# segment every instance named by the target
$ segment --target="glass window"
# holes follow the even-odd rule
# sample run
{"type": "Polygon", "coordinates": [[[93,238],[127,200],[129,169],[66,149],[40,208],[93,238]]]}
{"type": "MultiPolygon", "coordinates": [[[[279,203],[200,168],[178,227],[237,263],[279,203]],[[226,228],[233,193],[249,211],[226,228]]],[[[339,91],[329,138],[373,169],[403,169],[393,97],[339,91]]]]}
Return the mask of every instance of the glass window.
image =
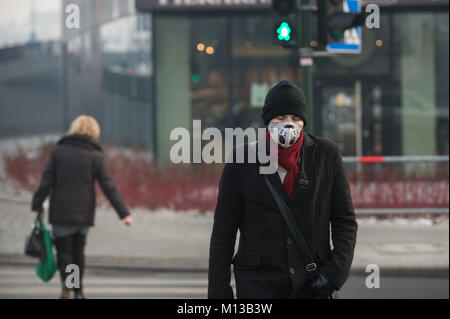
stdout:
{"type": "Polygon", "coordinates": [[[151,19],[149,14],[134,14],[130,16],[115,20],[102,26],[101,31],[103,62],[103,130],[106,140],[123,145],[153,150],[152,130],[153,126],[151,100],[151,78],[152,74],[150,50],[151,19]]]}
{"type": "Polygon", "coordinates": [[[361,54],[357,55],[348,54],[316,59],[315,90],[315,117],[319,119],[317,134],[336,141],[345,155],[425,155],[448,154],[448,13],[435,11],[407,11],[401,10],[382,13],[380,29],[363,29],[363,49],[361,54]],[[356,109],[338,120],[336,110],[344,110],[336,106],[334,111],[330,109],[333,101],[337,101],[338,97],[353,96],[361,101],[361,121],[357,122],[356,109]],[[339,127],[347,123],[355,122],[353,128],[347,127],[352,132],[353,138],[343,138],[339,127]],[[361,150],[356,147],[358,138],[361,138],[361,150]],[[361,83],[360,91],[355,91],[355,84],[361,83]]]}
{"type": "Polygon", "coordinates": [[[190,61],[190,78],[192,119],[197,119],[202,121],[202,126],[207,127],[215,127],[222,130],[226,127],[229,127],[229,102],[228,79],[227,56],[229,52],[229,48],[227,34],[227,21],[225,17],[193,17],[192,23],[190,23],[190,41],[189,45],[190,61]]]}
{"type": "Polygon", "coordinates": [[[167,159],[170,146],[174,143],[169,140],[170,130],[176,127],[191,128],[192,120],[202,120],[202,128],[211,127],[219,128],[224,135],[224,127],[263,127],[261,113],[266,93],[273,84],[282,79],[286,79],[300,84],[301,75],[292,50],[282,48],[274,41],[272,20],[270,14],[248,15],[218,15],[196,14],[185,16],[165,14],[156,14],[155,19],[155,45],[157,120],[157,147],[160,159],[167,159]]]}
{"type": "Polygon", "coordinates": [[[445,139],[448,146],[448,136],[442,135],[443,122],[447,121],[446,128],[448,132],[448,13],[426,12],[402,12],[393,15],[394,26],[393,30],[396,34],[396,45],[398,49],[395,62],[398,68],[398,113],[401,119],[401,150],[403,155],[433,155],[442,152],[448,152],[442,142],[438,142],[438,136],[445,139]]]}
{"type": "Polygon", "coordinates": [[[448,13],[436,13],[434,17],[434,40],[435,50],[434,54],[435,66],[435,85],[436,89],[435,93],[436,113],[436,126],[437,154],[442,155],[449,154],[449,17],[448,13]]]}
{"type": "Polygon", "coordinates": [[[232,88],[233,92],[232,109],[232,124],[236,127],[252,127],[256,128],[264,126],[261,117],[265,96],[272,85],[280,80],[285,79],[301,85],[301,74],[292,49],[281,48],[274,40],[273,29],[274,22],[269,14],[254,16],[235,16],[231,18],[232,24],[231,36],[232,40],[232,88]]]}

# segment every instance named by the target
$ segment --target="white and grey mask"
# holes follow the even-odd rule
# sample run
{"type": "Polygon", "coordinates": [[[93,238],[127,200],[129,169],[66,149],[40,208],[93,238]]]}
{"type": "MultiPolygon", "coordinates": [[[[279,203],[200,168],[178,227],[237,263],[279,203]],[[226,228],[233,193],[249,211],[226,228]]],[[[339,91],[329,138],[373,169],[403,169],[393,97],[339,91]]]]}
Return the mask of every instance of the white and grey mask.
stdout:
{"type": "Polygon", "coordinates": [[[284,148],[287,148],[293,145],[297,141],[300,136],[303,127],[293,122],[285,121],[286,122],[270,123],[268,124],[268,128],[271,136],[273,140],[277,142],[278,144],[284,148]]]}

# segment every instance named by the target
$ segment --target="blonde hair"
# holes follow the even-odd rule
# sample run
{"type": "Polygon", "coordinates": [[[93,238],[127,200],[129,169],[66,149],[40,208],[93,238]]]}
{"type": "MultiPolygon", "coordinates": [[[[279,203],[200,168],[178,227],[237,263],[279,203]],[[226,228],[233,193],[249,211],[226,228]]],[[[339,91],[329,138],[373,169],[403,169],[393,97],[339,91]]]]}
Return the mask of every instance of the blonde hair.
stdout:
{"type": "Polygon", "coordinates": [[[85,135],[93,138],[97,138],[100,134],[100,127],[98,123],[93,117],[85,115],[80,115],[82,116],[79,116],[72,122],[71,127],[69,131],[69,134],[74,134],[85,135]]]}

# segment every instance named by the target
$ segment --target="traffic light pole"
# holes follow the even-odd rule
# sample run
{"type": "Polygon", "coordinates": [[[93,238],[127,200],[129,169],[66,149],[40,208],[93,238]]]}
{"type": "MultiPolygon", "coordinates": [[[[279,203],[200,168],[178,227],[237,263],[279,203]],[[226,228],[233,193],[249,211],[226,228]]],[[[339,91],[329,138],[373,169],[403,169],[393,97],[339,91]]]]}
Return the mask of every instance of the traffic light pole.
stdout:
{"type": "Polygon", "coordinates": [[[308,123],[305,129],[308,133],[314,133],[314,107],[313,109],[314,101],[314,88],[313,84],[314,78],[314,63],[301,63],[302,59],[308,58],[313,62],[313,51],[310,46],[312,38],[313,8],[310,0],[301,0],[300,11],[300,24],[302,27],[301,37],[300,41],[299,57],[298,63],[300,63],[301,74],[302,78],[302,88],[308,102],[308,123]]]}

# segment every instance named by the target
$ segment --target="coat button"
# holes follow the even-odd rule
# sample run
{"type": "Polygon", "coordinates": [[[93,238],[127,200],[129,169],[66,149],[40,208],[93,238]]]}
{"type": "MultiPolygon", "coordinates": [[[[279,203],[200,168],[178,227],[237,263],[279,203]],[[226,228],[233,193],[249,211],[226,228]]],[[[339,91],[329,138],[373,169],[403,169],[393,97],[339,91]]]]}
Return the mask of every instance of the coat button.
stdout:
{"type": "Polygon", "coordinates": [[[293,243],[291,238],[287,238],[287,243],[288,245],[292,245],[292,243],[293,243]]]}
{"type": "Polygon", "coordinates": [[[293,274],[295,273],[295,270],[292,266],[290,269],[290,273],[293,274]]]}

